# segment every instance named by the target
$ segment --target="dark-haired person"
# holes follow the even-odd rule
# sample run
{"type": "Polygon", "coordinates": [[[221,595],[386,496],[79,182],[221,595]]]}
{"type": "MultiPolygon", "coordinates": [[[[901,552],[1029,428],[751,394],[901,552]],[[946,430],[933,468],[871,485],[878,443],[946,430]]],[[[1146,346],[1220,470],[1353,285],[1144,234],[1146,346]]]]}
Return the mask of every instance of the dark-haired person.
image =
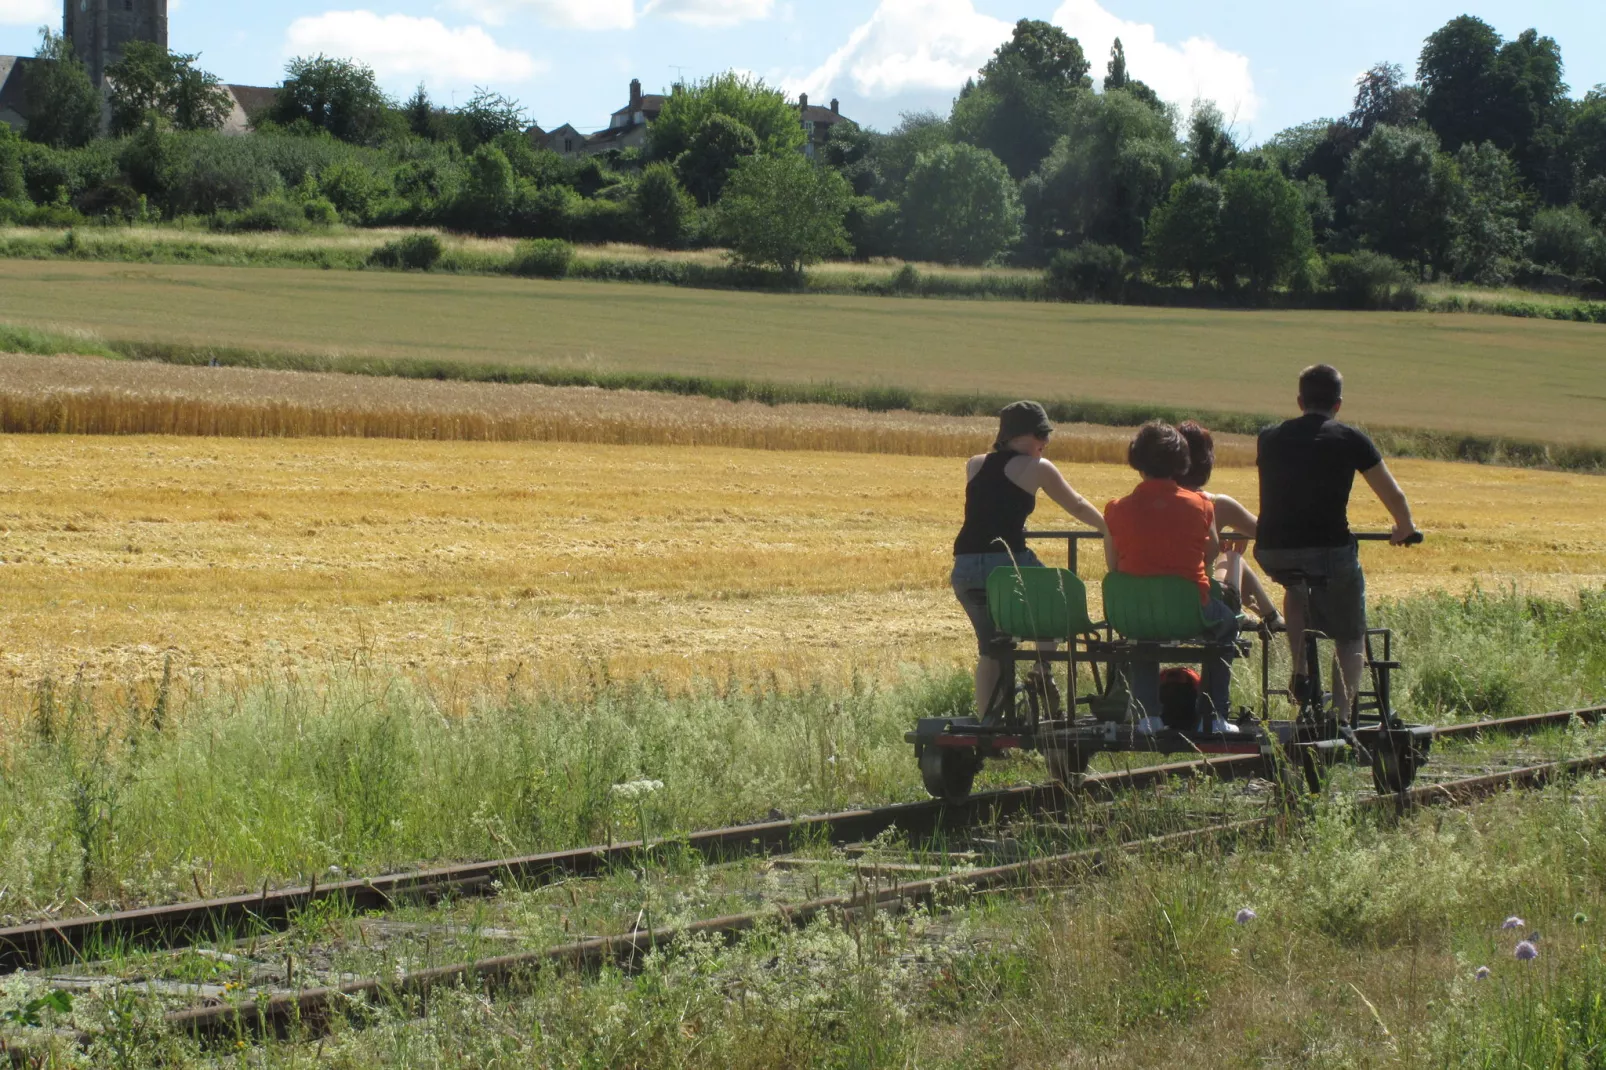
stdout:
{"type": "Polygon", "coordinates": [[[1215,529],[1222,542],[1220,555],[1211,573],[1228,592],[1237,592],[1243,604],[1253,611],[1268,626],[1274,629],[1282,626],[1282,615],[1254,570],[1244,566],[1242,555],[1247,546],[1244,541],[1227,538],[1225,532],[1252,538],[1256,537],[1258,520],[1246,507],[1228,495],[1211,493],[1204,490],[1213,473],[1214,461],[1213,435],[1197,421],[1190,420],[1179,424],[1177,429],[1187,441],[1190,449],[1190,467],[1185,476],[1178,481],[1183,488],[1197,492],[1211,502],[1215,510],[1215,529]]]}
{"type": "MultiPolygon", "coordinates": [[[[1127,497],[1110,502],[1104,513],[1109,532],[1109,569],[1136,576],[1176,575],[1189,579],[1198,586],[1209,640],[1229,640],[1237,634],[1236,611],[1214,595],[1208,568],[1221,551],[1212,501],[1179,485],[1192,466],[1189,443],[1174,426],[1155,420],[1140,428],[1128,448],[1129,463],[1144,479],[1127,497]]],[[[1226,653],[1204,662],[1199,703],[1199,724],[1208,731],[1237,731],[1229,722],[1231,672],[1226,653]]],[[[1153,731],[1160,724],[1159,664],[1133,665],[1130,682],[1132,695],[1145,714],[1143,727],[1153,731]]]]}
{"type": "Polygon", "coordinates": [[[1365,582],[1347,512],[1355,475],[1359,473],[1394,519],[1391,543],[1403,546],[1416,530],[1408,501],[1374,444],[1364,433],[1335,419],[1342,406],[1342,375],[1332,366],[1320,364],[1306,368],[1300,376],[1297,403],[1303,415],[1262,432],[1258,444],[1260,507],[1255,558],[1272,578],[1293,569],[1324,580],[1323,584],[1309,589],[1309,620],[1303,603],[1291,594],[1283,602],[1294,672],[1291,688],[1298,702],[1307,686],[1304,635],[1307,626],[1318,630],[1336,643],[1340,678],[1334,682],[1334,708],[1347,718],[1360,679],[1366,623],[1365,582]]]}
{"type": "MultiPolygon", "coordinates": [[[[988,575],[999,566],[1043,567],[1025,542],[1026,522],[1035,509],[1039,490],[1072,516],[1108,537],[1103,518],[1096,508],[1072,488],[1054,464],[1043,457],[1053,428],[1042,406],[1033,401],[1019,401],[1002,408],[994,449],[967,462],[964,521],[954,545],[953,590],[973,625],[978,644],[975,684],[978,714],[984,716],[999,679],[1000,663],[990,655],[990,646],[996,635],[988,605],[986,587],[988,575]]],[[[1054,695],[1051,680],[1041,673],[1043,691],[1054,695]]]]}

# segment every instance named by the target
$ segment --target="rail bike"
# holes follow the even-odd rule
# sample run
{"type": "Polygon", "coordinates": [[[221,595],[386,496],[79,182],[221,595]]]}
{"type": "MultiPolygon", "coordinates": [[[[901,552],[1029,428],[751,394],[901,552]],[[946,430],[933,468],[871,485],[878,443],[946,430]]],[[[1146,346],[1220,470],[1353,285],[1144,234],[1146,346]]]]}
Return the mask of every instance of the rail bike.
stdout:
{"type": "MultiPolygon", "coordinates": [[[[1344,760],[1369,765],[1379,794],[1401,793],[1412,785],[1432,746],[1434,727],[1404,723],[1393,708],[1392,674],[1400,668],[1391,630],[1370,627],[1365,634],[1362,681],[1348,711],[1330,711],[1320,669],[1322,634],[1308,629],[1305,636],[1307,682],[1299,696],[1272,684],[1272,654],[1283,633],[1240,615],[1230,638],[1209,639],[1195,582],[1177,576],[1137,577],[1112,572],[1103,581],[1104,621],[1090,617],[1086,586],[1077,574],[1078,543],[1101,538],[1095,531],[1028,532],[1028,540],[1066,542],[1068,568],[1004,567],[988,578],[988,606],[998,633],[990,652],[1002,667],[998,685],[980,717],[922,718],[909,734],[926,789],[936,799],[963,800],[985,761],[1019,750],[1041,752],[1055,781],[1075,791],[1093,758],[1100,753],[1261,757],[1263,774],[1290,792],[1319,792],[1331,767],[1344,760]],[[1196,711],[1198,676],[1174,667],[1202,666],[1214,658],[1251,660],[1258,644],[1259,709],[1240,707],[1205,722],[1196,711]],[[1135,670],[1174,666],[1162,676],[1159,710],[1145,710],[1131,695],[1135,670]],[[1273,718],[1273,702],[1282,698],[1295,703],[1293,717],[1273,718]],[[1084,671],[1093,686],[1081,694],[1084,671]]],[[[1305,602],[1326,579],[1291,570],[1270,577],[1305,602]]],[[[1361,534],[1359,542],[1388,541],[1389,535],[1361,534]]]]}

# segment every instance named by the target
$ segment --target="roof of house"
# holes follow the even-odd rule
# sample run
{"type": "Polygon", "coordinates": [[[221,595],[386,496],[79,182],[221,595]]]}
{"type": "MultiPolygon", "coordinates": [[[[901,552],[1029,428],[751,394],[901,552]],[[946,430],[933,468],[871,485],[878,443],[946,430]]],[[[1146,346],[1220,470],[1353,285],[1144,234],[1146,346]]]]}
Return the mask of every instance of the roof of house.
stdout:
{"type": "Polygon", "coordinates": [[[275,102],[279,91],[277,87],[262,87],[239,85],[228,85],[227,88],[233,95],[247,115],[251,116],[272,106],[275,102]]]}
{"type": "Polygon", "coordinates": [[[621,140],[635,132],[639,131],[643,128],[639,126],[623,126],[619,127],[610,127],[586,136],[588,143],[593,146],[621,140]]]}
{"type": "Polygon", "coordinates": [[[809,105],[801,109],[801,121],[810,121],[818,123],[831,124],[844,120],[844,116],[828,108],[814,105],[809,105]]]}
{"type": "Polygon", "coordinates": [[[18,122],[25,117],[26,109],[25,72],[27,65],[33,61],[26,57],[0,56],[0,113],[10,113],[15,115],[18,122]]]}
{"type": "Polygon", "coordinates": [[[634,108],[628,104],[624,107],[616,110],[612,115],[630,114],[637,110],[650,114],[661,112],[664,102],[668,99],[666,95],[658,94],[644,94],[639,108],[634,108]]]}

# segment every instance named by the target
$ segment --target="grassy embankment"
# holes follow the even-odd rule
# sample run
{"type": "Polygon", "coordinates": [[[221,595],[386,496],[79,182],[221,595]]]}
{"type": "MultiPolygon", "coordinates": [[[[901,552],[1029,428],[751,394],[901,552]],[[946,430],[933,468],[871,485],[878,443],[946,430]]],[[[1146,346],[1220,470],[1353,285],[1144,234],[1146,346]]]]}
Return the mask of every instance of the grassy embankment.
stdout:
{"type": "Polygon", "coordinates": [[[1591,468],[1603,465],[1597,333],[1589,326],[1477,317],[1309,312],[1246,312],[932,301],[913,304],[852,297],[747,294],[443,276],[81,264],[0,262],[0,320],[36,330],[83,329],[98,337],[65,342],[11,330],[3,349],[73,348],[184,363],[223,363],[396,375],[632,388],[771,402],[811,402],[956,415],[984,414],[1009,396],[1034,395],[1052,403],[1057,419],[1128,425],[1153,415],[1200,414],[1220,430],[1250,431],[1288,408],[1293,377],[1306,363],[1338,362],[1350,377],[1348,417],[1369,426],[1392,453],[1591,468]]]}
{"type": "MultiPolygon", "coordinates": [[[[831,261],[811,268],[800,288],[781,279],[777,273],[731,267],[724,250],[671,251],[615,244],[579,247],[566,275],[571,279],[664,284],[697,288],[768,290],[801,289],[811,293],[1038,301],[1060,301],[1041,270],[1005,267],[964,267],[924,263],[831,261]]],[[[333,230],[310,234],[253,233],[223,234],[189,228],[140,226],[63,229],[0,228],[0,258],[259,267],[311,267],[323,270],[373,270],[372,254],[382,246],[420,232],[406,229],[333,230]]],[[[1519,290],[1436,284],[1418,288],[1421,311],[1488,314],[1606,324],[1606,302],[1519,290]]],[[[445,253],[431,270],[462,275],[516,275],[522,272],[517,239],[482,238],[436,232],[445,253]]],[[[1139,284],[1129,298],[1134,304],[1218,307],[1231,304],[1216,293],[1139,284]]],[[[1270,303],[1287,307],[1311,307],[1310,299],[1276,294],[1270,303]]]]}
{"type": "MultiPolygon", "coordinates": [[[[653,827],[667,832],[752,820],[777,807],[792,814],[924,796],[904,733],[918,716],[940,716],[968,704],[967,675],[945,668],[851,682],[706,681],[677,695],[650,680],[624,684],[599,674],[588,689],[565,697],[519,676],[481,687],[450,717],[451,696],[384,666],[359,662],[330,679],[288,673],[240,688],[167,689],[142,697],[67,679],[34,687],[32,708],[0,737],[0,884],[8,892],[0,913],[15,917],[47,909],[79,913],[85,906],[183,898],[195,891],[237,891],[325,872],[333,864],[356,874],[451,858],[492,857],[620,838],[627,817],[614,808],[612,786],[642,777],[664,782],[651,801],[653,827]]],[[[1579,603],[1505,596],[1423,594],[1381,604],[1378,617],[1396,629],[1406,665],[1401,708],[1414,719],[1433,722],[1574,707],[1606,690],[1606,597],[1596,593],[1579,603]]],[[[989,784],[1045,778],[1037,758],[988,767],[989,784]]],[[[1434,759],[1477,769],[1514,745],[1498,740],[1471,758],[1449,747],[1434,759]]],[[[1598,731],[1567,744],[1576,752],[1606,743],[1598,731]]]]}

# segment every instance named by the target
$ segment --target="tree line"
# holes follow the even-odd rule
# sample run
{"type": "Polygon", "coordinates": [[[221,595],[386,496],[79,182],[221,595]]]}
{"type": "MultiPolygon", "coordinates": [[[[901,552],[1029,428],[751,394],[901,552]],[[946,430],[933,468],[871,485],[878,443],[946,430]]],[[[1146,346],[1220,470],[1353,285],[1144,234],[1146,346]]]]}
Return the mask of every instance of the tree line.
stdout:
{"type": "Polygon", "coordinates": [[[1606,85],[1572,99],[1558,43],[1532,29],[1508,41],[1477,17],[1459,16],[1426,39],[1413,74],[1383,62],[1359,79],[1349,115],[1305,123],[1247,148],[1215,105],[1200,101],[1184,116],[1137,77],[1117,40],[1098,84],[1080,42],[1049,23],[1024,19],[957,96],[948,114],[912,113],[885,134],[842,121],[811,157],[796,106],[778,89],[731,72],[673,88],[641,148],[576,159],[545,151],[524,133],[532,120],[520,102],[482,88],[462,108],[440,108],[422,87],[405,102],[389,99],[363,64],[321,56],[292,59],[274,100],[239,138],[219,135],[233,100],[193,57],[136,42],[110,70],[110,126],[102,136],[101,98],[67,41],[46,31],[29,82],[30,117],[23,140],[0,129],[0,219],[56,224],[90,216],[145,220],[199,217],[218,229],[302,229],[336,224],[438,226],[482,234],[592,242],[631,241],[666,248],[726,246],[739,261],[796,276],[810,263],[836,256],[1043,267],[1065,292],[1118,299],[1133,286],[1170,286],[1245,298],[1333,289],[1358,304],[1386,303],[1397,289],[1421,280],[1598,287],[1606,266],[1606,85]]]}

